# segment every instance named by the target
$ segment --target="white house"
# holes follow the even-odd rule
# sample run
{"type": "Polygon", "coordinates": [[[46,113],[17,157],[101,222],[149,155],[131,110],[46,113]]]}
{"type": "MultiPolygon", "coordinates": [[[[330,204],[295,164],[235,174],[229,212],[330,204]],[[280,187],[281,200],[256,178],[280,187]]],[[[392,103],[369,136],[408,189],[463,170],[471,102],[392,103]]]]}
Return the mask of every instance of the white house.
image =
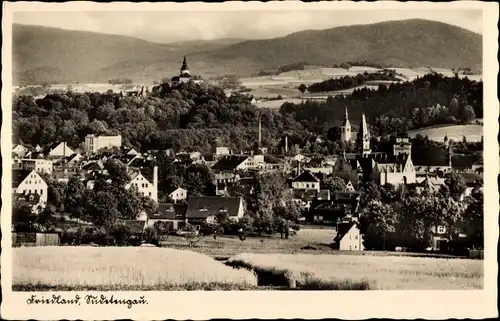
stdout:
{"type": "Polygon", "coordinates": [[[336,239],[337,245],[339,250],[360,251],[364,251],[363,238],[358,225],[356,222],[351,222],[349,223],[344,223],[339,226],[336,239]]]}
{"type": "Polygon", "coordinates": [[[178,187],[169,192],[169,197],[174,203],[175,204],[179,203],[187,199],[187,190],[186,190],[182,188],[178,187]]]}
{"type": "Polygon", "coordinates": [[[306,171],[304,171],[299,175],[295,178],[293,179],[292,184],[292,188],[296,190],[315,190],[319,192],[320,188],[320,180],[311,173],[306,171]]]}
{"type": "Polygon", "coordinates": [[[130,182],[125,185],[125,188],[128,189],[134,186],[139,192],[140,196],[148,196],[156,202],[158,201],[157,193],[158,189],[158,168],[159,167],[155,166],[153,172],[153,182],[148,181],[148,179],[144,177],[144,175],[140,172],[135,171],[130,174],[131,179],[130,182]]]}
{"type": "Polygon", "coordinates": [[[32,207],[33,212],[36,212],[39,207],[43,209],[47,203],[48,185],[38,173],[34,170],[12,170],[12,191],[14,195],[25,197],[32,207]]]}

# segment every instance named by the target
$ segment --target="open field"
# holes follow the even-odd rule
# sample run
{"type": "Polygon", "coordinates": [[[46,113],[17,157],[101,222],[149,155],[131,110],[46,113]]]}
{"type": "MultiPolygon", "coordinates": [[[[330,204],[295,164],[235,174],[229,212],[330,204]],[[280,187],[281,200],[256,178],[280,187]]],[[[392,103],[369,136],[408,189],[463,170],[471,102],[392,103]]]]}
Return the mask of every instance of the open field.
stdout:
{"type": "Polygon", "coordinates": [[[256,275],[247,270],[237,270],[218,262],[207,256],[195,252],[161,248],[119,247],[71,247],[40,247],[18,248],[13,249],[13,289],[18,290],[31,290],[35,289],[56,290],[60,289],[71,290],[143,290],[147,289],[162,290],[198,290],[202,289],[211,290],[251,289],[256,287],[257,283],[256,275]]]}
{"type": "Polygon", "coordinates": [[[428,135],[430,140],[439,141],[443,141],[445,136],[454,141],[462,141],[464,135],[468,142],[479,142],[483,133],[483,126],[478,124],[468,124],[466,125],[444,125],[433,127],[428,127],[415,130],[408,131],[408,135],[413,138],[418,134],[425,136],[428,135]]]}
{"type": "MultiPolygon", "coordinates": [[[[308,85],[326,80],[332,78],[339,78],[347,76],[355,76],[360,73],[369,72],[373,72],[381,70],[373,67],[357,66],[353,66],[349,69],[337,68],[326,68],[310,66],[302,70],[294,70],[275,75],[241,78],[242,85],[252,90],[250,93],[258,98],[275,97],[280,94],[284,99],[280,101],[278,107],[278,101],[273,101],[270,108],[277,108],[285,101],[300,98],[300,93],[296,88],[302,83],[308,85]]],[[[399,74],[398,78],[402,81],[411,81],[418,77],[422,77],[432,71],[435,71],[449,77],[453,77],[452,69],[430,68],[425,67],[412,69],[406,68],[394,68],[390,67],[389,69],[393,69],[399,74]]],[[[482,79],[482,75],[461,75],[458,77],[468,77],[469,79],[478,81],[482,79]]],[[[379,83],[371,83],[366,87],[377,89],[379,83]]],[[[262,107],[267,107],[267,103],[262,102],[262,107]]]]}
{"type": "Polygon", "coordinates": [[[291,288],[318,290],[418,290],[479,289],[483,289],[483,261],[460,259],[422,258],[387,256],[326,255],[300,254],[293,255],[279,254],[245,254],[235,256],[228,260],[226,264],[235,267],[243,267],[255,271],[259,277],[259,284],[287,286],[291,288]]]}

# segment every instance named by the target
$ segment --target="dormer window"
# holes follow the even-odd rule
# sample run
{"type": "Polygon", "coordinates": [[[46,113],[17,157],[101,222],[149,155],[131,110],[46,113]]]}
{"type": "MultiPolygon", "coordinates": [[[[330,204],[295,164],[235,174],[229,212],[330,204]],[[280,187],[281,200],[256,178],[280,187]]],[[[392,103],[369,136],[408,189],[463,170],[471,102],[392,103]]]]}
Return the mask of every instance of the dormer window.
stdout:
{"type": "Polygon", "coordinates": [[[199,210],[200,212],[204,212],[208,211],[208,209],[204,208],[200,208],[199,210]]]}

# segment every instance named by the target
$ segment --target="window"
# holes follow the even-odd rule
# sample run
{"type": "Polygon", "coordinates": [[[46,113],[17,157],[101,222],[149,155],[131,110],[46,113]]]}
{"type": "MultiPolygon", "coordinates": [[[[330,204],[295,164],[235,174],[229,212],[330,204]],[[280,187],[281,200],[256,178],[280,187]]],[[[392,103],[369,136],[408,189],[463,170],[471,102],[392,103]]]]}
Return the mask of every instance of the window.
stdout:
{"type": "Polygon", "coordinates": [[[31,189],[27,192],[30,194],[31,194],[31,189]]]}
{"type": "Polygon", "coordinates": [[[151,196],[151,192],[149,192],[149,196],[151,196]]]}
{"type": "Polygon", "coordinates": [[[306,184],[306,188],[309,188],[309,184],[306,184]]]}
{"type": "Polygon", "coordinates": [[[445,227],[443,226],[438,226],[438,229],[437,230],[439,234],[441,234],[445,233],[445,227]]]}
{"type": "Polygon", "coordinates": [[[313,182],[312,187],[313,188],[315,188],[315,184],[313,182]]]}
{"type": "Polygon", "coordinates": [[[40,195],[43,195],[43,189],[40,189],[40,195]]]}
{"type": "Polygon", "coordinates": [[[357,240],[358,239],[358,235],[355,235],[355,239],[357,240]]]}

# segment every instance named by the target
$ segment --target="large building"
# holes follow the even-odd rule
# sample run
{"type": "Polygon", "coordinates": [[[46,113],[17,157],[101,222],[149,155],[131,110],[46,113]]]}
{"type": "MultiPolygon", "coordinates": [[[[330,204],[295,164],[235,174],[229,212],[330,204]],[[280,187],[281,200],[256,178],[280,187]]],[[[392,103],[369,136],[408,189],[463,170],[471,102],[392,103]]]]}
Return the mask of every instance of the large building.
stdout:
{"type": "Polygon", "coordinates": [[[111,136],[97,136],[92,134],[85,137],[85,147],[88,153],[97,153],[100,149],[105,148],[109,148],[116,147],[120,148],[122,144],[122,139],[121,135],[111,136]]]}

